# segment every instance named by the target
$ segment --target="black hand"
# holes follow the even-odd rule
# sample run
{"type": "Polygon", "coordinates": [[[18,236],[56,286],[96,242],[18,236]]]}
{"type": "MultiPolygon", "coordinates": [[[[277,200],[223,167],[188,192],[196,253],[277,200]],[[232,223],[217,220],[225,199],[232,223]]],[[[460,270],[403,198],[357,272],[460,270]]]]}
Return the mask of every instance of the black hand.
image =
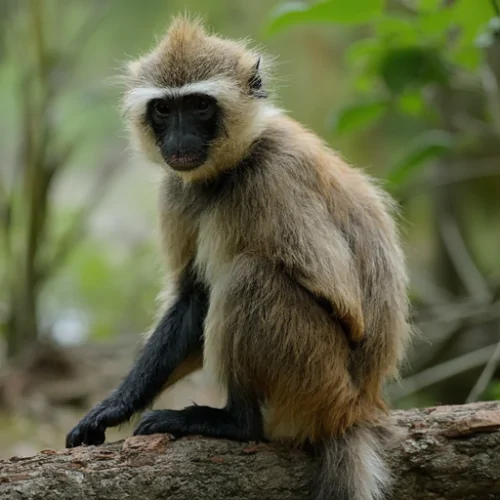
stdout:
{"type": "Polygon", "coordinates": [[[101,445],[105,440],[105,431],[107,427],[112,427],[124,422],[130,418],[134,412],[132,408],[125,405],[112,396],[92,409],[66,437],[66,447],[70,448],[78,446],[82,444],[93,445],[101,445]]]}

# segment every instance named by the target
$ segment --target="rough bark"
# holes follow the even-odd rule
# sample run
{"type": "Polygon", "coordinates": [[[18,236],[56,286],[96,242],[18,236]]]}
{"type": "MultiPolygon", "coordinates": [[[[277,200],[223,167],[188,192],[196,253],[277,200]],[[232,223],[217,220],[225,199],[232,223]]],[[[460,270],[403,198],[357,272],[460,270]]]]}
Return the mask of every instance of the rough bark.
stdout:
{"type": "MultiPolygon", "coordinates": [[[[233,442],[195,437],[171,440],[165,434],[146,437],[133,437],[122,442],[96,447],[83,447],[63,451],[44,450],[38,456],[0,461],[0,499],[5,500],[51,500],[198,499],[301,500],[306,498],[317,466],[314,459],[304,453],[291,450],[284,446],[233,442]]],[[[445,406],[416,410],[394,412],[393,417],[400,435],[390,448],[389,459],[396,478],[393,500],[500,500],[500,403],[477,403],[460,406],[445,406]]]]}

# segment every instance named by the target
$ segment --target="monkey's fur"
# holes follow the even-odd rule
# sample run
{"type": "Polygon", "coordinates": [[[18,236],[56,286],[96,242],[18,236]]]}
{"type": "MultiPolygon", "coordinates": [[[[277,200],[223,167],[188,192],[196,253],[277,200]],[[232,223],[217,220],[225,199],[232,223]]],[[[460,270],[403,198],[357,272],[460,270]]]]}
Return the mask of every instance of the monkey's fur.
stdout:
{"type": "MultiPolygon", "coordinates": [[[[183,17],[176,18],[155,50],[129,65],[125,107],[135,145],[152,161],[164,167],[160,204],[162,247],[168,277],[161,312],[177,310],[179,300],[189,300],[190,328],[199,329],[202,340],[183,350],[152,384],[132,391],[128,382],[84,419],[68,438],[70,447],[85,442],[103,442],[105,427],[119,423],[151,402],[160,389],[202,365],[207,375],[229,390],[229,403],[223,410],[200,407],[146,414],[135,433],[143,434],[160,431],[181,434],[197,433],[236,439],[286,439],[298,444],[311,443],[324,451],[324,464],[315,496],[316,500],[376,500],[386,497],[391,477],[384,464],[381,430],[387,427],[382,387],[386,378],[395,376],[409,336],[406,271],[390,199],[367,175],[349,166],[315,135],[271,105],[266,97],[266,61],[245,44],[207,34],[200,22],[183,17]],[[222,120],[202,165],[188,171],[168,167],[144,111],[148,101],[162,92],[189,94],[190,90],[208,93],[215,98],[222,120]],[[132,403],[131,392],[142,394],[132,403]]],[[[172,341],[154,333],[145,348],[166,349],[172,341]]],[[[171,311],[155,330],[176,334],[171,311]]]]}

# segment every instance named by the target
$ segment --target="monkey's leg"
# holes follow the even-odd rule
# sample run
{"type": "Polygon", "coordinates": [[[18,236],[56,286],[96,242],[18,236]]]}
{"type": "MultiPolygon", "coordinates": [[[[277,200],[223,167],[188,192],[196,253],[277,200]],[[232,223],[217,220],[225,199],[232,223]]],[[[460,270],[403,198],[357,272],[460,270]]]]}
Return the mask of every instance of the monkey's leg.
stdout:
{"type": "MultiPolygon", "coordinates": [[[[227,360],[220,356],[220,352],[217,346],[208,347],[204,344],[204,364],[209,358],[208,374],[223,384],[228,389],[228,398],[227,403],[223,409],[196,405],[190,406],[182,410],[159,410],[146,413],[134,431],[135,435],[162,433],[168,433],[178,436],[191,435],[195,434],[243,441],[263,439],[263,421],[259,401],[257,395],[251,386],[239,383],[239,379],[233,374],[221,373],[227,360]],[[212,353],[217,353],[213,360],[212,353]],[[220,371],[220,376],[215,372],[220,371]]],[[[232,329],[231,322],[225,324],[225,316],[224,309],[226,300],[232,289],[230,284],[238,281],[238,270],[230,265],[223,278],[213,285],[210,296],[210,304],[205,324],[205,335],[211,337],[226,336],[226,341],[231,342],[232,329]]]]}
{"type": "Polygon", "coordinates": [[[357,418],[356,396],[357,390],[348,372],[350,349],[342,328],[321,305],[280,266],[269,260],[250,255],[242,255],[232,263],[212,286],[210,297],[210,305],[205,324],[204,369],[207,374],[229,387],[229,403],[223,410],[204,407],[189,407],[181,411],[163,411],[147,414],[136,429],[135,434],[170,433],[176,435],[197,434],[241,440],[262,438],[264,427],[266,437],[282,436],[303,439],[332,434],[357,418]],[[263,405],[265,413],[261,414],[259,405],[263,405]]]}
{"type": "Polygon", "coordinates": [[[66,437],[66,447],[80,446],[82,443],[96,445],[105,442],[105,428],[118,425],[131,418],[134,413],[147,407],[164,388],[201,365],[200,360],[203,341],[203,325],[208,306],[208,296],[206,290],[197,283],[192,272],[187,271],[181,282],[177,298],[162,318],[145,345],[136,363],[128,375],[114,392],[90,411],[66,437]]]}
{"type": "Polygon", "coordinates": [[[257,400],[241,393],[235,386],[229,389],[228,403],[223,409],[194,405],[181,410],[156,410],[148,413],[144,416],[135,430],[133,435],[143,435],[159,433],[168,433],[177,436],[193,435],[197,434],[211,437],[224,438],[241,441],[258,440],[263,439],[263,431],[261,411],[257,400]]]}

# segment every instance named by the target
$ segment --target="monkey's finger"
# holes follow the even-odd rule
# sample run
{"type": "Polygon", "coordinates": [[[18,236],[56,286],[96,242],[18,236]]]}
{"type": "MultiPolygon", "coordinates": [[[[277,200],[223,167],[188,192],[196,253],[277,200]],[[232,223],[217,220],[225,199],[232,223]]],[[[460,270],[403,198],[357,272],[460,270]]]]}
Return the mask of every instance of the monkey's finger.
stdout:
{"type": "Polygon", "coordinates": [[[142,419],[134,430],[133,433],[134,436],[141,435],[147,435],[152,434],[151,430],[152,426],[153,423],[146,419],[142,419]]]}
{"type": "Polygon", "coordinates": [[[95,423],[97,427],[113,427],[121,424],[127,420],[131,417],[133,412],[122,405],[117,404],[106,408],[95,417],[95,423]]]}
{"type": "Polygon", "coordinates": [[[101,426],[90,425],[84,427],[84,436],[83,440],[84,444],[89,445],[99,445],[105,442],[105,427],[101,426]]]}
{"type": "Polygon", "coordinates": [[[168,410],[158,410],[146,413],[134,431],[134,435],[147,435],[159,433],[173,433],[172,424],[172,419],[168,417],[170,414],[168,410]]]}
{"type": "Polygon", "coordinates": [[[83,435],[79,426],[77,426],[68,433],[66,437],[66,448],[71,448],[79,446],[83,444],[83,435]]]}

